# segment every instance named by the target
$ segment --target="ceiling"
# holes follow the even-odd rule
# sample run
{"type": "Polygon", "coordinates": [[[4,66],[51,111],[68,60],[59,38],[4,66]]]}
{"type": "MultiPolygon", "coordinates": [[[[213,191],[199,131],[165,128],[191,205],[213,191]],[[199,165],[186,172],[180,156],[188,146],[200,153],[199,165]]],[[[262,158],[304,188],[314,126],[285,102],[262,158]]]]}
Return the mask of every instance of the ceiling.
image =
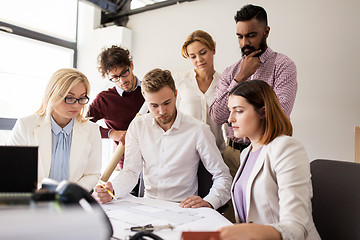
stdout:
{"type": "Polygon", "coordinates": [[[101,26],[113,25],[113,24],[121,26],[126,26],[130,15],[142,13],[143,12],[152,10],[184,2],[190,2],[196,0],[80,0],[85,2],[90,3],[98,7],[102,10],[101,21],[101,26]]]}
{"type": "Polygon", "coordinates": [[[159,2],[163,2],[168,0],[132,0],[131,3],[131,9],[134,9],[144,7],[147,5],[152,4],[159,2]]]}

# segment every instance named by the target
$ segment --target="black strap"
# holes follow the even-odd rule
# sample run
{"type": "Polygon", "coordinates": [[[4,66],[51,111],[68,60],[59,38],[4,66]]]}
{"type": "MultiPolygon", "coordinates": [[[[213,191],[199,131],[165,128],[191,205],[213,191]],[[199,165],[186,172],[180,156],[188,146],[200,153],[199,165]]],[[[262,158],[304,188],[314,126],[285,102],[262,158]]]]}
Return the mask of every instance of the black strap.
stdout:
{"type": "Polygon", "coordinates": [[[236,142],[231,139],[229,139],[229,146],[240,151],[244,150],[244,149],[250,145],[250,143],[248,142],[236,142]]]}
{"type": "Polygon", "coordinates": [[[139,232],[134,235],[130,237],[130,240],[144,240],[148,239],[143,237],[148,237],[155,240],[163,240],[162,238],[155,234],[151,232],[143,231],[141,232],[139,232]]]}

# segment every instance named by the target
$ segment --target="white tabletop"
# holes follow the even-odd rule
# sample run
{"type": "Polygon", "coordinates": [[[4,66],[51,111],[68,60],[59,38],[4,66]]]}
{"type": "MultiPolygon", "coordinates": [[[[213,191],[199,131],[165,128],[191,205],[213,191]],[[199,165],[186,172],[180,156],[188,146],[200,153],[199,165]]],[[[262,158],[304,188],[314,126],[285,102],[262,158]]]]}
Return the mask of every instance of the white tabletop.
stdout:
{"type": "Polygon", "coordinates": [[[125,239],[129,236],[136,234],[130,231],[130,227],[143,226],[150,224],[154,226],[162,226],[170,224],[175,227],[173,230],[169,229],[164,229],[152,232],[167,240],[180,240],[182,231],[215,231],[224,226],[232,225],[233,224],[215,210],[208,208],[196,208],[198,209],[181,208],[178,203],[164,201],[146,198],[139,198],[129,195],[121,199],[115,200],[107,204],[102,205],[112,224],[114,232],[113,236],[121,239],[125,239]]]}

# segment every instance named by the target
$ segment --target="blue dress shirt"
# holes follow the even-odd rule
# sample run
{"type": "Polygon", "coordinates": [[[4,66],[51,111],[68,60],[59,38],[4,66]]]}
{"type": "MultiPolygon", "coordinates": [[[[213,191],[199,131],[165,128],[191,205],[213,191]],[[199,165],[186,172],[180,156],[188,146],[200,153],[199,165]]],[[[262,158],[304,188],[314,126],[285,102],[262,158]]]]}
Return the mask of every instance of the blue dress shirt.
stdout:
{"type": "Polygon", "coordinates": [[[49,177],[50,178],[60,182],[60,181],[69,179],[69,162],[71,143],[74,120],[73,118],[63,129],[56,123],[52,117],[51,118],[52,142],[52,150],[51,165],[49,177]]]}
{"type": "MultiPolygon", "coordinates": [[[[117,85],[115,85],[115,87],[117,91],[120,96],[123,96],[123,94],[125,91],[117,85]]],[[[136,85],[134,89],[131,91],[135,91],[137,88],[137,87],[141,86],[141,83],[135,75],[136,83],[136,85]]]]}

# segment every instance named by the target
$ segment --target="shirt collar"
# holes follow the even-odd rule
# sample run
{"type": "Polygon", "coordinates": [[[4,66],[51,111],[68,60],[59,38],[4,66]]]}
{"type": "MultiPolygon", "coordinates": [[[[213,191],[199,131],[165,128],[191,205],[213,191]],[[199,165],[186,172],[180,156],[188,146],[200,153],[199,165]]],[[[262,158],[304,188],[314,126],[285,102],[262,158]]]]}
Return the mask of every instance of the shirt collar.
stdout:
{"type": "MultiPolygon", "coordinates": [[[[169,132],[173,129],[179,129],[182,117],[182,113],[177,109],[177,114],[175,120],[170,128],[167,132],[169,132]]],[[[154,118],[153,117],[152,122],[153,126],[157,126],[160,127],[154,118]]]]}
{"type": "MultiPolygon", "coordinates": [[[[117,85],[115,85],[115,87],[117,91],[120,96],[123,96],[123,94],[125,91],[117,85]]],[[[137,88],[137,87],[141,86],[141,83],[135,75],[136,83],[136,85],[134,89],[131,91],[135,91],[137,88]]]]}
{"type": "Polygon", "coordinates": [[[68,135],[70,135],[72,131],[74,122],[74,119],[70,119],[72,120],[63,128],[62,128],[57,124],[53,118],[52,116],[51,118],[51,128],[55,135],[57,135],[62,131],[63,131],[68,135]]]}
{"type": "Polygon", "coordinates": [[[179,129],[182,117],[182,115],[180,111],[178,110],[177,109],[177,114],[175,120],[170,129],[179,129]]]}
{"type": "Polygon", "coordinates": [[[266,62],[272,55],[274,53],[268,46],[267,48],[263,54],[261,54],[261,56],[259,58],[262,63],[266,62]]]}

